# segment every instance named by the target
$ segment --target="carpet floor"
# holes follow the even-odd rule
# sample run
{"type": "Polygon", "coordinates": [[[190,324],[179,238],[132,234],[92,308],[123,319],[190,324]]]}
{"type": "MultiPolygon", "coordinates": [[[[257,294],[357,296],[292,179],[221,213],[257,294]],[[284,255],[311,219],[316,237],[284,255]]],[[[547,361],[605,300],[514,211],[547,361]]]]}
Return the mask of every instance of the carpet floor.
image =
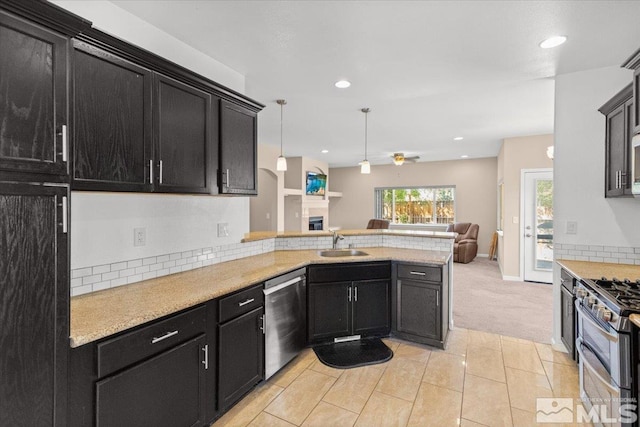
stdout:
{"type": "Polygon", "coordinates": [[[453,263],[453,304],[454,326],[482,331],[550,344],[552,335],[552,315],[553,309],[552,286],[548,284],[502,280],[497,261],[476,257],[470,264],[453,263]]]}

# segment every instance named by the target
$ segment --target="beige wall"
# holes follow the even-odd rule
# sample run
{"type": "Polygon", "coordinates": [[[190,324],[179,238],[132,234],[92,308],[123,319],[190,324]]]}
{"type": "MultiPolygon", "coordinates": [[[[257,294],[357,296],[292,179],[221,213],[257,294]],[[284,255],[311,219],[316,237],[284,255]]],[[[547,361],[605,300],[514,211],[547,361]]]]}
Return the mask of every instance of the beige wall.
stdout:
{"type": "Polygon", "coordinates": [[[250,231],[282,231],[284,227],[284,172],[280,172],[276,171],[276,166],[277,158],[280,153],[278,147],[266,144],[258,144],[258,195],[250,198],[250,231]],[[271,219],[266,219],[268,212],[271,219]]]}
{"type": "Polygon", "coordinates": [[[547,157],[546,152],[548,146],[553,145],[553,135],[538,135],[504,139],[499,156],[498,184],[501,176],[504,184],[504,236],[499,240],[500,254],[499,260],[503,276],[516,279],[520,277],[520,195],[521,173],[522,169],[553,168],[553,161],[547,157]]]}
{"type": "Polygon", "coordinates": [[[496,204],[497,158],[488,158],[433,162],[421,162],[413,164],[373,166],[370,175],[360,174],[360,167],[340,168],[330,168],[331,190],[343,192],[343,198],[332,198],[329,207],[331,226],[339,226],[346,229],[365,228],[368,220],[374,217],[375,210],[374,191],[375,187],[399,187],[449,185],[456,186],[456,221],[478,223],[480,228],[479,239],[479,253],[488,254],[492,234],[496,227],[496,204]]]}

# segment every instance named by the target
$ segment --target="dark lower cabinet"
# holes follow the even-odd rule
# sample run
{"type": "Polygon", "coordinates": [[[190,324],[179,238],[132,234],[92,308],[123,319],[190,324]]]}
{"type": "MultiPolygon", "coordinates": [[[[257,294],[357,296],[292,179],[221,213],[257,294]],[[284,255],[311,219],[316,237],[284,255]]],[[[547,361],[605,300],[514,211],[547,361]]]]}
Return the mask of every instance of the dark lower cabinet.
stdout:
{"type": "Polygon", "coordinates": [[[0,415],[0,426],[66,426],[66,399],[67,359],[69,343],[69,268],[67,222],[66,218],[68,194],[68,187],[37,184],[16,184],[1,182],[0,187],[0,415]]]}
{"type": "Polygon", "coordinates": [[[330,340],[337,337],[354,335],[369,336],[384,336],[390,332],[390,270],[389,263],[375,263],[373,264],[351,264],[309,267],[308,302],[308,342],[320,342],[330,340]],[[352,279],[347,281],[334,281],[339,278],[352,279]]]}
{"type": "Polygon", "coordinates": [[[219,326],[218,406],[220,411],[226,410],[252,389],[254,385],[261,381],[264,376],[264,336],[261,327],[265,308],[261,306],[224,323],[219,326]]]}
{"type": "Polygon", "coordinates": [[[445,346],[449,328],[448,318],[449,312],[448,264],[442,265],[436,265],[397,263],[394,266],[394,280],[392,293],[393,327],[393,334],[401,338],[442,348],[445,346]]]}
{"type": "Polygon", "coordinates": [[[577,360],[577,351],[575,343],[577,338],[577,329],[578,325],[577,318],[577,314],[575,311],[575,300],[574,291],[576,279],[566,270],[563,267],[560,272],[561,284],[561,340],[574,360],[577,360]]]}
{"type": "Polygon", "coordinates": [[[173,427],[178,426],[193,427],[205,425],[205,369],[202,351],[206,344],[205,335],[200,335],[149,360],[115,375],[96,382],[96,427],[173,427]]]}
{"type": "Polygon", "coordinates": [[[0,9],[0,170],[55,175],[67,175],[67,153],[66,149],[68,120],[67,115],[67,56],[68,38],[40,26],[21,19],[0,9]]]}
{"type": "Polygon", "coordinates": [[[220,141],[220,157],[219,161],[220,173],[220,194],[234,194],[257,195],[257,113],[241,106],[222,100],[220,104],[220,141]]]}

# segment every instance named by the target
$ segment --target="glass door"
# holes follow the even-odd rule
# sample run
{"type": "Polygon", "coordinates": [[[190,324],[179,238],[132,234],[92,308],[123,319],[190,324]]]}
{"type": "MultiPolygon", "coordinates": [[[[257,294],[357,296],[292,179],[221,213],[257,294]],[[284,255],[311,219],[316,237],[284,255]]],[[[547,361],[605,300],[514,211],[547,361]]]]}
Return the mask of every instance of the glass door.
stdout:
{"type": "Polygon", "coordinates": [[[524,172],[524,221],[523,225],[524,231],[523,235],[524,243],[524,280],[548,283],[552,283],[553,245],[553,175],[551,171],[541,172],[524,172]]]}

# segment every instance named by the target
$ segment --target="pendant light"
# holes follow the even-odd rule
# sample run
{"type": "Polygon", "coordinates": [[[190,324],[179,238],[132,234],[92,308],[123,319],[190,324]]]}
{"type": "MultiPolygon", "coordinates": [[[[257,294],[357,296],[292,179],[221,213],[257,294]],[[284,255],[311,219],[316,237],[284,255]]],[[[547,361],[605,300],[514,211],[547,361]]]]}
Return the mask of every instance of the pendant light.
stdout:
{"type": "Polygon", "coordinates": [[[278,99],[276,102],[280,105],[281,113],[280,121],[281,127],[281,138],[280,145],[281,151],[280,155],[277,160],[276,171],[287,171],[287,161],[283,154],[283,107],[286,103],[286,100],[282,99],[278,99]]]}
{"type": "Polygon", "coordinates": [[[365,144],[364,159],[363,161],[359,163],[361,167],[361,174],[370,174],[370,164],[368,160],[367,159],[367,124],[368,126],[367,120],[367,116],[371,109],[367,108],[362,108],[361,110],[365,115],[365,144]]]}

